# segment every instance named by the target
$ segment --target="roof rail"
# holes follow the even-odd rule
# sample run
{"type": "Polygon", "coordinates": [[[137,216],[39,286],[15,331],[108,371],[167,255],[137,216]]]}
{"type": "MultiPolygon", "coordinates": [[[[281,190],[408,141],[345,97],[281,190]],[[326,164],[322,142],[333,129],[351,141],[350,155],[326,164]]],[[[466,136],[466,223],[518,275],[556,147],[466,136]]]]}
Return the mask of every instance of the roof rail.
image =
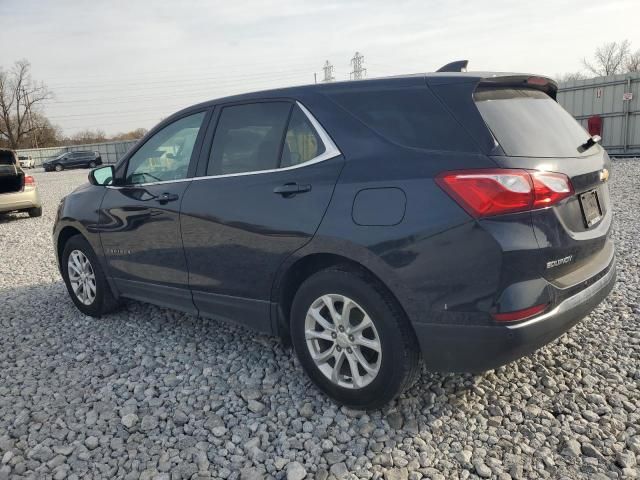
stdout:
{"type": "Polygon", "coordinates": [[[466,70],[468,64],[468,60],[458,60],[460,61],[455,61],[447,64],[436,71],[438,72],[462,72],[466,70]]]}

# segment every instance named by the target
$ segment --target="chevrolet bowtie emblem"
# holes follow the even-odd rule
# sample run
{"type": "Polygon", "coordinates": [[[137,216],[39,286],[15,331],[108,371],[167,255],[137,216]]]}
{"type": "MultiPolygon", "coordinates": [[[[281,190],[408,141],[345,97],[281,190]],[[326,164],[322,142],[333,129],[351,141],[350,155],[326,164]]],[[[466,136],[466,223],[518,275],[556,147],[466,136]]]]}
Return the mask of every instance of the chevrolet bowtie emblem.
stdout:
{"type": "Polygon", "coordinates": [[[608,169],[605,168],[600,171],[600,179],[602,182],[606,182],[607,181],[609,177],[609,173],[608,169]]]}

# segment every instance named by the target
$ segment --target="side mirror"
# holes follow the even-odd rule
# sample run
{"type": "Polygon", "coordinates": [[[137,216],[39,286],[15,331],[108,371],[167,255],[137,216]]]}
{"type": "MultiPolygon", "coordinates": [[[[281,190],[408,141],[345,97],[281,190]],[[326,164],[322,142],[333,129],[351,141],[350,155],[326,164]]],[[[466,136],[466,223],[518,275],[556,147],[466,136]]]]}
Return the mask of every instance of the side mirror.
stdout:
{"type": "Polygon", "coordinates": [[[114,171],[114,167],[111,165],[107,165],[91,170],[88,177],[90,184],[95,185],[99,185],[104,186],[109,185],[113,183],[114,171]]]}

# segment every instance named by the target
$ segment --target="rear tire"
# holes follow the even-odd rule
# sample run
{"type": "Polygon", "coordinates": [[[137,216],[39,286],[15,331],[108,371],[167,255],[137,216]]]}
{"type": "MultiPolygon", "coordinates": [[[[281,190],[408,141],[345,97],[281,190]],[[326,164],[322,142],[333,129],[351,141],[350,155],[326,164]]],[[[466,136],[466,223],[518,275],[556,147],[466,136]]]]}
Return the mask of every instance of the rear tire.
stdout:
{"type": "Polygon", "coordinates": [[[114,297],[100,263],[88,241],[80,235],[75,235],[66,242],[61,259],[61,268],[64,281],[72,301],[81,312],[94,317],[99,317],[112,311],[119,307],[119,301],[114,297]],[[75,267],[70,266],[70,258],[73,254],[71,262],[75,267]]]}
{"type": "Polygon", "coordinates": [[[42,214],[42,207],[35,207],[28,210],[27,211],[30,217],[40,217],[42,214]]]}
{"type": "Polygon", "coordinates": [[[359,409],[373,409],[383,406],[412,385],[419,373],[420,361],[420,351],[413,331],[404,313],[395,300],[379,282],[365,273],[346,267],[335,267],[315,273],[301,285],[295,296],[291,310],[290,329],[293,346],[305,372],[320,389],[339,403],[359,409]],[[343,317],[345,304],[349,310],[347,317],[343,317]],[[334,315],[329,304],[333,305],[334,315]]]}
{"type": "Polygon", "coordinates": [[[60,164],[56,164],[54,168],[56,172],[59,172],[63,170],[63,166],[60,164]]]}

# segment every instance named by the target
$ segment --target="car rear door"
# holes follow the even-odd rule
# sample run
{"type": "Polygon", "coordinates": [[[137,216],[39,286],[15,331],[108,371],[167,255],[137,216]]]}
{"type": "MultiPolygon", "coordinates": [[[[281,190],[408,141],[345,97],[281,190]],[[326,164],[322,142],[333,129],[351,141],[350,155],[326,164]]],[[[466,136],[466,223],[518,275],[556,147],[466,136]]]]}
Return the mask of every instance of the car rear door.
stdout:
{"type": "Polygon", "coordinates": [[[181,213],[182,235],[194,302],[202,315],[238,322],[265,332],[271,332],[270,308],[271,290],[276,271],[285,258],[303,246],[312,238],[324,215],[343,164],[343,158],[325,131],[303,106],[292,101],[279,100],[225,105],[216,108],[215,135],[212,128],[203,151],[203,162],[198,167],[200,177],[195,178],[185,193],[181,213]]]}
{"type": "Polygon", "coordinates": [[[77,157],[75,152],[68,152],[60,161],[60,163],[66,168],[75,167],[76,165],[76,161],[77,157]]]}
{"type": "Polygon", "coordinates": [[[204,132],[202,128],[207,112],[203,110],[182,117],[161,128],[133,153],[122,169],[118,168],[118,184],[108,187],[100,209],[100,223],[98,227],[110,274],[122,294],[129,297],[196,313],[189,290],[187,268],[180,231],[180,206],[190,182],[204,132]],[[165,156],[171,152],[171,159],[165,156]]]}

